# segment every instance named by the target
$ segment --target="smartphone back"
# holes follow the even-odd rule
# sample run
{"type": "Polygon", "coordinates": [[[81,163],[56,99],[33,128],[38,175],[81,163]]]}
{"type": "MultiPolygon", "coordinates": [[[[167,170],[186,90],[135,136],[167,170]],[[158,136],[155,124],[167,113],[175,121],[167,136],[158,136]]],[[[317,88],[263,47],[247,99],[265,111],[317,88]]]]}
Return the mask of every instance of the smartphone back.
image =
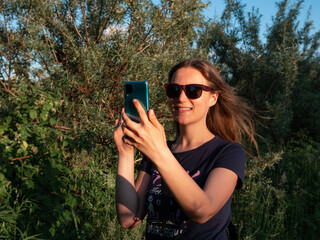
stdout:
{"type": "Polygon", "coordinates": [[[135,99],[139,100],[139,101],[146,111],[146,113],[149,109],[149,99],[148,86],[148,82],[146,81],[128,81],[124,83],[124,89],[125,107],[125,111],[128,117],[132,120],[136,122],[140,122],[140,119],[136,109],[134,105],[133,104],[132,100],[135,99]]]}

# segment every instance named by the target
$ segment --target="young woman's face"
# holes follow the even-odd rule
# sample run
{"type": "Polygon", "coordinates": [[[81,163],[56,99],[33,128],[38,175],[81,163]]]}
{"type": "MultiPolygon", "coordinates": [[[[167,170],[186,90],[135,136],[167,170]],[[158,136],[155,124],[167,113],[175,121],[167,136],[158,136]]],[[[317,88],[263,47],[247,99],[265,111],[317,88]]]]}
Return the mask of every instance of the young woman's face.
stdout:
{"type": "MultiPolygon", "coordinates": [[[[196,99],[192,99],[188,98],[184,90],[182,90],[180,96],[176,98],[169,98],[169,103],[170,109],[175,120],[181,125],[202,124],[206,125],[206,118],[209,108],[215,104],[219,95],[213,91],[203,91],[200,97],[196,99]]],[[[210,84],[197,69],[189,67],[178,69],[174,74],[171,82],[181,85],[195,84],[199,84],[204,85],[210,87],[210,84]]]]}

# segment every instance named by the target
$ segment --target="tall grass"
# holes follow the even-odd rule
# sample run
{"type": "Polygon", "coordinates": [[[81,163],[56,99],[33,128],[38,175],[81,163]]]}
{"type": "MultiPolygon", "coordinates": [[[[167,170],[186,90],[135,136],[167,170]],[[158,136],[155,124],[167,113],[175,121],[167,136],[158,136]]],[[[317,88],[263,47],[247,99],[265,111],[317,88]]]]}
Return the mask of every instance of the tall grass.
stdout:
{"type": "Polygon", "coordinates": [[[234,221],[237,226],[241,239],[317,239],[319,235],[320,205],[318,200],[320,196],[319,179],[320,174],[319,161],[319,156],[320,150],[319,145],[308,138],[307,135],[301,133],[296,136],[292,137],[285,152],[274,154],[268,154],[262,158],[261,162],[249,159],[246,166],[246,176],[244,189],[236,193],[233,202],[233,217],[234,221]]]}
{"type": "Polygon", "coordinates": [[[266,170],[274,170],[276,164],[277,164],[282,160],[282,156],[281,152],[276,154],[269,154],[267,155],[259,161],[256,159],[248,159],[246,166],[246,176],[243,190],[241,190],[235,194],[233,202],[233,220],[238,229],[239,234],[241,239],[278,239],[285,231],[284,221],[286,212],[286,204],[284,198],[285,194],[284,190],[275,187],[272,180],[266,174],[266,170]]]}

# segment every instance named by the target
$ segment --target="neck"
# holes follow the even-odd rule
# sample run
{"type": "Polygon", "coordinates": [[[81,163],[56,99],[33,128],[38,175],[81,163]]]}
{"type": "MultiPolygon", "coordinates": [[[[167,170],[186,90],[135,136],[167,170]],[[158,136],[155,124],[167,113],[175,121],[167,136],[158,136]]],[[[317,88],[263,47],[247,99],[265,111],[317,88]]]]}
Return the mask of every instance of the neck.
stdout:
{"type": "Polygon", "coordinates": [[[173,152],[179,152],[191,150],[196,148],[202,145],[210,140],[215,137],[215,135],[209,131],[209,129],[205,126],[206,127],[200,126],[202,127],[190,126],[191,125],[186,126],[180,125],[179,127],[180,131],[179,135],[175,143],[173,144],[172,149],[173,152]]]}

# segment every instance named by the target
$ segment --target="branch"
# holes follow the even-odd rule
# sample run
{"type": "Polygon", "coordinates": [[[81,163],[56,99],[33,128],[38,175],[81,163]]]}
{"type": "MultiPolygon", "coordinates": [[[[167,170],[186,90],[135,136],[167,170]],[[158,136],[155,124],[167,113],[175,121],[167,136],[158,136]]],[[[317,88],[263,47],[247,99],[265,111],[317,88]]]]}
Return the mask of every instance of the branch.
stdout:
{"type": "MultiPolygon", "coordinates": [[[[149,36],[152,30],[155,26],[154,23],[152,23],[150,28],[148,32],[146,34],[144,38],[141,42],[136,48],[137,51],[143,44],[144,43],[152,37],[153,36],[149,36]]],[[[165,7],[164,5],[160,11],[159,11],[158,15],[155,20],[154,22],[157,22],[161,14],[165,8],[165,7]]],[[[149,44],[146,48],[145,47],[142,51],[148,47],[149,46],[152,44],[149,44]]],[[[174,24],[174,21],[173,22],[174,24]]]]}
{"type": "Polygon", "coordinates": [[[131,34],[133,23],[134,14],[133,13],[134,9],[134,5],[132,0],[130,0],[131,8],[130,20],[130,24],[128,30],[128,36],[127,47],[131,42],[131,34]]]}
{"type": "Polygon", "coordinates": [[[30,156],[23,156],[25,157],[14,158],[9,160],[13,162],[14,161],[25,159],[32,157],[30,156]]]}
{"type": "MultiPolygon", "coordinates": [[[[99,29],[100,29],[101,21],[100,22],[101,18],[101,17],[104,13],[102,12],[102,8],[101,6],[100,13],[99,26],[98,31],[98,35],[96,39],[97,43],[98,42],[102,35],[105,29],[107,28],[108,24],[109,23],[112,16],[112,14],[111,14],[115,9],[118,2],[118,0],[114,0],[113,2],[113,6],[112,7],[109,15],[108,16],[108,17],[103,25],[101,32],[99,29]]],[[[101,41],[103,41],[107,38],[105,38],[101,41]]],[[[118,25],[117,23],[116,25],[118,25]]],[[[109,37],[109,34],[108,35],[109,37]]]]}
{"type": "MultiPolygon", "coordinates": [[[[176,38],[171,39],[171,40],[164,45],[158,52],[159,52],[163,50],[164,49],[174,41],[177,39],[179,39],[184,33],[185,32],[182,33],[176,38]]],[[[156,52],[149,57],[153,57],[157,52],[156,52]]]]}
{"type": "Polygon", "coordinates": [[[152,45],[155,41],[159,39],[159,38],[160,37],[156,38],[141,50],[136,54],[138,55],[144,51],[152,45]]]}
{"type": "Polygon", "coordinates": [[[71,128],[63,126],[56,125],[52,126],[56,129],[69,130],[73,130],[71,128]]]}
{"type": "Polygon", "coordinates": [[[69,8],[72,21],[75,29],[79,37],[85,42],[87,41],[82,37],[82,36],[78,30],[78,29],[75,22],[73,15],[73,13],[71,9],[72,8],[69,8]]]}
{"type": "MultiPolygon", "coordinates": [[[[10,50],[11,50],[11,43],[10,34],[8,30],[8,26],[7,21],[5,14],[5,12],[3,7],[3,3],[1,0],[2,4],[1,7],[4,23],[5,33],[7,37],[8,54],[6,58],[9,63],[9,70],[7,75],[8,77],[8,86],[10,86],[11,79],[10,75],[11,71],[11,54],[12,54],[10,50]]],[[[4,54],[1,56],[5,56],[4,54]]]]}
{"type": "Polygon", "coordinates": [[[109,35],[107,35],[101,40],[104,41],[113,33],[117,26],[117,23],[113,28],[108,34],[109,35]]]}
{"type": "Polygon", "coordinates": [[[59,63],[59,61],[55,52],[54,48],[52,48],[52,43],[48,35],[49,35],[46,30],[45,26],[42,25],[38,19],[39,24],[43,27],[42,28],[44,37],[46,42],[52,50],[52,52],[57,63],[59,63]]]}
{"type": "Polygon", "coordinates": [[[5,84],[1,79],[0,82],[4,88],[4,89],[8,89],[7,88],[5,84]]]}
{"type": "Polygon", "coordinates": [[[56,27],[67,40],[69,40],[69,41],[73,46],[75,49],[76,47],[74,44],[74,43],[70,37],[69,38],[67,34],[66,36],[66,33],[56,24],[55,23],[49,16],[46,16],[46,18],[50,21],[52,25],[56,27]]]}
{"type": "Polygon", "coordinates": [[[278,79],[279,78],[275,78],[272,83],[267,92],[263,100],[263,102],[265,102],[273,87],[273,86],[278,79]]]}
{"type": "Polygon", "coordinates": [[[48,72],[50,76],[51,74],[51,70],[50,72],[49,66],[47,62],[44,57],[43,57],[41,53],[39,54],[41,59],[43,62],[45,66],[45,68],[48,72]]]}
{"type": "MultiPolygon", "coordinates": [[[[10,89],[4,88],[0,88],[0,90],[1,90],[10,94],[11,95],[15,97],[20,101],[22,100],[14,94],[10,89]]],[[[0,81],[2,82],[1,79],[0,81]]]]}
{"type": "Polygon", "coordinates": [[[3,1],[1,7],[1,8],[3,16],[4,22],[5,34],[6,32],[7,38],[8,46],[10,49],[10,39],[9,35],[7,22],[4,9],[3,8],[3,1]]]}
{"type": "Polygon", "coordinates": [[[87,27],[86,19],[85,6],[82,5],[81,7],[83,16],[83,21],[84,27],[86,38],[86,42],[88,46],[90,46],[89,41],[89,37],[87,27]]]}

